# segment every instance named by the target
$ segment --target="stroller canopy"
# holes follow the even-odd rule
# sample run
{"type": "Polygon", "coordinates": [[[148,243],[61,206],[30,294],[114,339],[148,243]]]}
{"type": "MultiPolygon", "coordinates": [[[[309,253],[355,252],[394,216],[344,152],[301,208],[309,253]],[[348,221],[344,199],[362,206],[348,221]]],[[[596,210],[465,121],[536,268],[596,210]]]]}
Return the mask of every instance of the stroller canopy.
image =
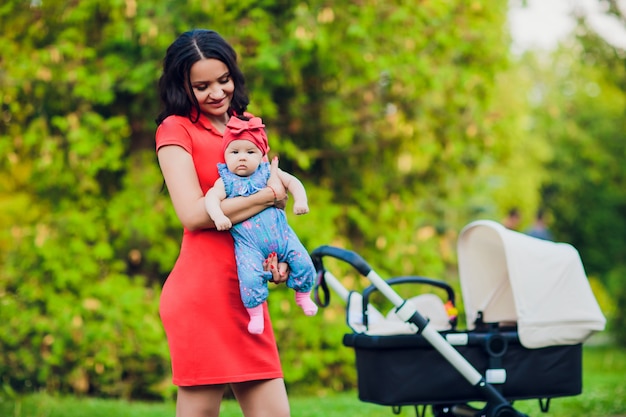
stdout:
{"type": "Polygon", "coordinates": [[[547,346],[583,343],[591,334],[604,329],[606,321],[592,292],[577,250],[568,244],[551,242],[534,238],[508,229],[496,222],[485,220],[469,223],[461,232],[458,243],[459,268],[461,288],[469,330],[474,330],[479,313],[485,323],[516,323],[521,344],[528,348],[538,348],[547,346]]]}

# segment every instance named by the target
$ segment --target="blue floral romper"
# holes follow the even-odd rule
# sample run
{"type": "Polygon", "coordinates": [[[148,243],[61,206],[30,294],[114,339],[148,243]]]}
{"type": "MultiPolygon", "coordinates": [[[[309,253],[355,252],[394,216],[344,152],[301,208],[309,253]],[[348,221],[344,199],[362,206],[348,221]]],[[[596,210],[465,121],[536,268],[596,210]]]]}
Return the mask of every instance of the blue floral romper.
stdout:
{"type": "MultiPolygon", "coordinates": [[[[276,252],[279,262],[285,262],[289,263],[290,271],[287,286],[297,292],[309,292],[313,288],[315,277],[315,269],[309,254],[287,222],[285,211],[274,207],[270,207],[238,224],[234,224],[230,231],[234,239],[235,252],[237,263],[241,297],[245,308],[253,308],[263,303],[268,298],[268,288],[267,283],[272,277],[271,272],[263,270],[263,262],[272,252],[276,252]]],[[[248,177],[241,177],[229,171],[224,163],[218,163],[218,172],[224,183],[227,198],[239,196],[249,196],[266,187],[270,174],[270,163],[262,162],[258,169],[248,177]]]]}

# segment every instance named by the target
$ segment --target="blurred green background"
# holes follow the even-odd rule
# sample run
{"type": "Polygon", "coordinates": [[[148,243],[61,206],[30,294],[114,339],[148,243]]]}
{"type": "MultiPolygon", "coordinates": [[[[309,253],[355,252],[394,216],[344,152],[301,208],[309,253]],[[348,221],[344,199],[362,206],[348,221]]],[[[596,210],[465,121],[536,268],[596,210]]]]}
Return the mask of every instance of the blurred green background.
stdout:
{"type": "MultiPolygon", "coordinates": [[[[133,0],[6,0],[0,7],[0,385],[7,391],[22,393],[41,391],[132,399],[172,398],[167,344],[158,316],[159,291],[178,254],[181,230],[163,185],[154,150],[154,120],[160,108],[156,87],[165,50],[179,33],[195,27],[215,29],[235,46],[251,92],[251,112],[265,119],[273,153],[280,155],[282,168],[297,175],[307,186],[311,214],[289,220],[308,249],[329,243],[359,252],[382,276],[419,275],[445,280],[458,289],[456,242],[461,228],[475,219],[501,220],[512,206],[522,210],[521,231],[530,226],[535,210],[545,207],[554,238],[578,248],[598,300],[609,321],[605,340],[626,347],[626,119],[626,51],[611,45],[592,30],[582,15],[576,20],[577,30],[553,50],[512,53],[506,2],[486,0],[417,1],[339,0],[203,0],[144,2],[133,0]]],[[[342,302],[336,302],[312,319],[297,313],[290,290],[274,288],[269,302],[290,392],[306,394],[355,389],[354,353],[340,344],[346,328],[342,302]]],[[[340,265],[336,266],[346,288],[360,290],[368,283],[340,265]]],[[[623,23],[625,18],[613,1],[598,0],[623,23]]]]}

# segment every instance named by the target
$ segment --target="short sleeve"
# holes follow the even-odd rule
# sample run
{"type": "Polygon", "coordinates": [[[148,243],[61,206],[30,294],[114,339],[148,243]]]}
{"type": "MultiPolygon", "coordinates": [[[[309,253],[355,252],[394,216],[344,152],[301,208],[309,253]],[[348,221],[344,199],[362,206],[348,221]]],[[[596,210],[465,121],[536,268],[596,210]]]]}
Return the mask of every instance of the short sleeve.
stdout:
{"type": "Polygon", "coordinates": [[[192,153],[192,139],[190,133],[184,124],[184,120],[182,120],[181,116],[169,116],[158,126],[155,137],[156,143],[156,148],[157,152],[161,147],[168,145],[179,145],[189,153],[192,153]]]}

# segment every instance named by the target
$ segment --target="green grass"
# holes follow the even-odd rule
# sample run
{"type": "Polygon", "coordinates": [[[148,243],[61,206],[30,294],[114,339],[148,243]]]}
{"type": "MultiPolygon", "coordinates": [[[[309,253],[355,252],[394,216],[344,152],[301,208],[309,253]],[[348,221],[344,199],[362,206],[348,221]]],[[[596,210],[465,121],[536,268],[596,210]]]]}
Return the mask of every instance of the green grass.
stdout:
{"type": "MultiPolygon", "coordinates": [[[[626,417],[626,352],[620,349],[594,346],[584,348],[583,369],[583,392],[580,396],[553,399],[548,414],[541,414],[537,400],[517,401],[514,407],[530,416],[563,417],[626,417]]],[[[158,403],[132,402],[117,400],[52,396],[44,394],[35,394],[16,398],[8,396],[0,397],[0,416],[9,417],[174,417],[175,407],[172,402],[158,403]]],[[[290,396],[293,417],[346,417],[350,416],[389,417],[393,415],[390,407],[381,406],[359,402],[357,392],[350,392],[316,397],[306,397],[290,396]]],[[[229,400],[223,403],[221,417],[242,417],[236,402],[229,400]]],[[[402,417],[415,416],[415,411],[410,407],[404,407],[399,415],[402,417]]]]}

